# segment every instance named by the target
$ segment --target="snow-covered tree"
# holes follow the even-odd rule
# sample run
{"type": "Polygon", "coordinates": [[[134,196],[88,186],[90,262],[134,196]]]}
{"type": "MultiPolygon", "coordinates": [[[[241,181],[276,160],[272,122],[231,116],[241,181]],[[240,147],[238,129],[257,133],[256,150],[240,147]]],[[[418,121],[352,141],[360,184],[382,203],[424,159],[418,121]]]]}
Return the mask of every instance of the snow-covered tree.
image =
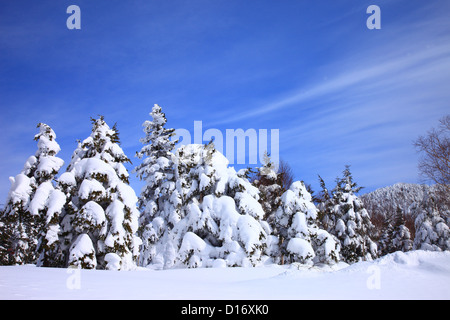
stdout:
{"type": "Polygon", "coordinates": [[[392,244],[393,236],[393,232],[394,228],[392,224],[391,219],[390,217],[385,217],[383,225],[383,231],[381,235],[377,245],[378,255],[381,256],[394,252],[393,250],[392,252],[393,247],[392,244]]]}
{"type": "Polygon", "coordinates": [[[328,231],[339,239],[341,247],[341,256],[344,261],[348,263],[352,263],[361,260],[372,259],[376,257],[377,249],[376,245],[371,238],[371,234],[373,227],[369,216],[360,199],[356,194],[361,188],[354,182],[348,165],[343,173],[343,178],[337,179],[337,185],[332,192],[331,209],[328,213],[327,222],[328,220],[328,231]]]}
{"type": "Polygon", "coordinates": [[[317,199],[318,219],[318,225],[322,228],[326,230],[331,230],[335,227],[335,222],[331,213],[333,206],[333,201],[331,194],[326,186],[325,182],[319,174],[319,182],[322,190],[319,193],[317,199]]]}
{"type": "Polygon", "coordinates": [[[406,252],[411,250],[413,243],[411,239],[411,235],[409,230],[406,226],[406,221],[402,209],[399,207],[397,207],[395,214],[386,216],[383,229],[384,230],[379,240],[377,245],[378,251],[379,256],[381,256],[398,251],[406,252]]]}
{"type": "Polygon", "coordinates": [[[295,181],[291,186],[281,197],[281,204],[274,216],[276,228],[276,234],[279,240],[280,252],[282,256],[287,258],[287,262],[297,262],[310,265],[314,263],[323,263],[332,264],[339,261],[339,244],[335,238],[325,230],[319,228],[316,222],[318,211],[313,202],[310,194],[307,190],[303,182],[295,181]]]}
{"type": "Polygon", "coordinates": [[[177,151],[175,159],[176,187],[178,194],[182,201],[179,220],[155,247],[156,252],[154,261],[159,261],[165,267],[180,265],[191,267],[229,266],[246,266],[258,264],[263,257],[267,243],[267,236],[270,231],[268,224],[263,221],[264,212],[258,201],[258,189],[252,185],[247,179],[228,166],[228,160],[210,144],[205,145],[188,145],[180,147],[177,151]]]}
{"type": "Polygon", "coordinates": [[[62,223],[63,240],[67,264],[84,268],[99,268],[127,270],[135,267],[139,251],[140,239],[136,236],[138,225],[139,212],[136,207],[137,199],[134,190],[128,185],[128,172],[123,163],[130,161],[119,145],[119,139],[117,127],[110,128],[101,116],[97,119],[91,119],[93,125],[91,135],[78,145],[72,156],[71,162],[66,173],[62,174],[58,181],[59,188],[67,195],[67,201],[64,208],[62,223]]]}
{"type": "Polygon", "coordinates": [[[65,202],[65,195],[54,187],[52,181],[64,163],[64,161],[55,155],[61,150],[56,140],[56,136],[53,130],[46,124],[41,123],[37,125],[41,131],[34,137],[38,142],[38,154],[36,154],[39,164],[36,170],[35,175],[38,186],[33,197],[30,202],[29,209],[32,215],[41,217],[40,233],[38,238],[37,257],[37,265],[42,266],[57,267],[62,265],[63,259],[59,239],[60,228],[59,224],[60,220],[60,216],[65,202]]]}
{"type": "Polygon", "coordinates": [[[38,265],[57,265],[60,257],[58,237],[59,227],[59,217],[65,197],[59,191],[54,189],[52,181],[64,162],[55,155],[60,151],[60,147],[56,141],[56,136],[53,130],[47,125],[43,123],[38,123],[39,132],[34,138],[37,143],[38,149],[34,155],[29,157],[20,173],[14,178],[10,178],[12,185],[7,200],[7,204],[2,216],[4,238],[7,243],[1,246],[7,249],[9,262],[18,264],[27,263],[34,263],[38,258],[38,265]]]}
{"type": "Polygon", "coordinates": [[[392,252],[399,251],[407,252],[411,250],[413,246],[413,242],[411,239],[411,235],[409,230],[406,226],[406,223],[403,212],[400,207],[397,207],[393,228],[392,243],[392,252]]]}
{"type": "Polygon", "coordinates": [[[274,163],[271,160],[266,151],[263,157],[263,166],[258,168],[256,178],[253,183],[259,190],[260,200],[259,200],[265,213],[264,219],[270,223],[273,219],[273,215],[280,205],[281,201],[281,196],[284,191],[281,185],[281,175],[275,171],[276,167],[274,163]]]}
{"type": "Polygon", "coordinates": [[[28,209],[30,198],[33,192],[34,182],[34,178],[30,179],[27,175],[20,173],[14,177],[10,177],[11,187],[7,198],[6,205],[2,213],[1,221],[2,225],[0,230],[2,235],[1,256],[2,264],[18,264],[33,263],[35,259],[35,251],[37,243],[35,240],[38,232],[35,228],[36,220],[30,213],[28,209]]]}
{"type": "Polygon", "coordinates": [[[0,210],[0,265],[9,265],[13,263],[12,258],[12,252],[9,246],[10,239],[10,235],[8,232],[7,228],[7,224],[3,217],[3,210],[0,210]]]}
{"type": "Polygon", "coordinates": [[[175,130],[165,128],[167,120],[160,106],[155,103],[151,113],[152,121],[145,121],[143,124],[145,137],[140,139],[141,143],[145,146],[137,153],[137,157],[144,160],[134,170],[139,178],[145,182],[144,186],[139,197],[139,206],[142,213],[140,220],[140,228],[139,232],[143,242],[140,255],[140,265],[147,265],[152,262],[155,252],[155,245],[164,234],[173,227],[175,223],[179,220],[181,200],[175,187],[175,177],[173,157],[173,151],[177,140],[170,140],[175,134],[175,130]]]}
{"type": "Polygon", "coordinates": [[[417,249],[435,251],[450,250],[450,229],[441,216],[437,208],[436,199],[431,195],[422,202],[421,211],[417,216],[415,222],[415,227],[416,229],[414,241],[414,249],[417,249]]]}
{"type": "MultiPolygon", "coordinates": [[[[415,218],[421,213],[426,202],[431,198],[435,199],[434,204],[443,218],[448,217],[449,210],[450,206],[446,203],[443,190],[439,185],[431,185],[404,183],[397,183],[391,186],[380,188],[369,193],[360,195],[365,207],[369,213],[372,222],[375,226],[374,238],[380,238],[385,229],[383,223],[386,218],[395,221],[395,215],[399,207],[403,213],[405,221],[405,225],[411,232],[412,236],[415,232],[415,218]]],[[[449,226],[450,219],[446,222],[449,226]]]]}

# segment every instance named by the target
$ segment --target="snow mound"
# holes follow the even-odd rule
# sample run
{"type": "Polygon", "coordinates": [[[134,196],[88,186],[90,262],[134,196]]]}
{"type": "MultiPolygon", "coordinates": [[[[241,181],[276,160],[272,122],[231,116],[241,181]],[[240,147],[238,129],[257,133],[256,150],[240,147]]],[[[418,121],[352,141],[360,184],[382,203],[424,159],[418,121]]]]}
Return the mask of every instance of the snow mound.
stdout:
{"type": "MultiPolygon", "coordinates": [[[[309,267],[292,264],[288,266],[272,265],[250,268],[218,268],[176,269],[155,271],[142,268],[126,272],[114,272],[99,270],[76,270],[57,268],[38,268],[29,265],[21,266],[0,266],[0,299],[191,299],[237,299],[241,300],[266,299],[270,300],[311,299],[450,299],[450,252],[411,251],[406,253],[396,252],[375,260],[355,263],[349,266],[342,263],[333,266],[309,267]],[[75,289],[67,284],[76,279],[80,288],[75,289]]],[[[191,233],[185,240],[186,247],[201,249],[204,244],[191,233]]],[[[81,236],[77,244],[81,252],[89,253],[91,249],[89,237],[81,236]]],[[[112,268],[118,267],[119,261],[115,255],[107,255],[106,259],[112,268]]],[[[215,260],[217,267],[226,265],[225,260],[215,260]]]]}
{"type": "MultiPolygon", "coordinates": [[[[450,259],[450,251],[439,252],[433,251],[416,250],[416,251],[405,252],[399,251],[386,255],[374,261],[379,265],[394,266],[402,265],[411,267],[422,266],[428,263],[429,260],[440,258],[446,258],[450,259]]],[[[447,271],[450,277],[450,265],[448,265],[447,271]]]]}

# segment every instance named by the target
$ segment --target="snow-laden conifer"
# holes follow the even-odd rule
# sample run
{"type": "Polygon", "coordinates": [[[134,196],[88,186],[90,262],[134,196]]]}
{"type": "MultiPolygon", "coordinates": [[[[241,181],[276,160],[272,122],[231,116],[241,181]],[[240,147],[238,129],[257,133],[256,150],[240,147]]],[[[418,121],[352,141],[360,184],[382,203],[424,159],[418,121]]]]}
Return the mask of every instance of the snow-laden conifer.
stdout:
{"type": "Polygon", "coordinates": [[[285,190],[283,190],[281,183],[281,175],[276,172],[276,168],[275,164],[271,161],[270,157],[266,151],[263,157],[263,162],[261,167],[257,168],[256,178],[253,183],[259,190],[260,202],[265,213],[264,218],[272,225],[273,215],[280,205],[281,201],[281,196],[285,190]]]}
{"type": "Polygon", "coordinates": [[[180,147],[176,152],[175,163],[177,197],[181,198],[181,205],[179,213],[179,221],[175,222],[173,228],[157,243],[154,261],[159,261],[163,267],[181,266],[194,267],[231,266],[250,266],[259,264],[265,255],[267,237],[270,231],[268,224],[263,221],[264,212],[258,201],[258,189],[252,185],[246,178],[236,172],[233,167],[228,167],[228,160],[210,144],[204,145],[188,145],[180,147]]]}
{"type": "Polygon", "coordinates": [[[117,127],[110,128],[102,116],[97,119],[92,119],[93,126],[91,135],[78,145],[72,156],[72,160],[68,167],[68,171],[58,179],[59,188],[66,194],[68,199],[66,203],[62,222],[64,245],[67,265],[85,268],[116,269],[125,270],[135,268],[139,252],[140,239],[136,235],[138,224],[139,212],[136,207],[137,199],[134,190],[128,185],[128,172],[123,163],[130,161],[119,145],[119,139],[117,127]]]}
{"type": "Polygon", "coordinates": [[[291,186],[281,197],[281,204],[275,214],[276,234],[279,239],[280,253],[283,257],[284,262],[288,263],[297,262],[303,264],[311,265],[315,263],[322,263],[333,264],[339,261],[339,244],[335,238],[325,230],[319,228],[316,222],[318,211],[313,202],[310,194],[307,190],[303,182],[295,181],[291,186]]]}
{"type": "Polygon", "coordinates": [[[426,250],[435,251],[450,250],[450,229],[438,211],[438,205],[436,202],[436,197],[431,194],[423,199],[420,209],[421,209],[415,220],[415,228],[414,249],[419,250],[426,250]]]}
{"type": "Polygon", "coordinates": [[[47,265],[51,266],[58,265],[61,257],[58,238],[59,228],[59,218],[64,200],[64,195],[54,188],[52,181],[64,162],[55,155],[60,151],[60,147],[56,140],[56,136],[53,130],[47,125],[43,123],[38,123],[39,133],[34,137],[38,148],[35,154],[28,158],[21,172],[15,177],[9,178],[12,184],[9,192],[5,209],[2,216],[3,225],[2,230],[4,242],[2,246],[7,252],[7,256],[2,255],[2,262],[18,264],[38,262],[38,265],[47,265]]]}
{"type": "Polygon", "coordinates": [[[170,140],[175,134],[175,130],[165,128],[167,120],[159,105],[155,104],[150,114],[152,121],[148,120],[143,123],[145,137],[141,138],[140,142],[144,145],[137,154],[138,158],[143,159],[141,164],[136,167],[134,171],[140,180],[145,181],[139,197],[139,207],[142,214],[140,220],[140,228],[139,232],[143,242],[141,249],[140,260],[140,264],[145,266],[153,262],[156,250],[155,245],[174,225],[179,220],[180,210],[180,198],[174,182],[175,172],[174,173],[173,151],[177,140],[170,140]]]}
{"type": "Polygon", "coordinates": [[[329,222],[329,231],[339,239],[341,247],[341,256],[344,261],[348,263],[352,263],[362,260],[370,260],[376,257],[377,253],[377,247],[371,238],[371,234],[373,227],[368,214],[361,200],[356,194],[361,188],[354,182],[348,166],[344,171],[344,177],[337,180],[337,186],[333,191],[332,206],[327,219],[329,222]]]}
{"type": "Polygon", "coordinates": [[[393,226],[392,241],[392,248],[391,252],[400,251],[406,252],[412,250],[413,245],[413,241],[411,239],[411,235],[410,230],[406,227],[406,223],[403,212],[400,207],[397,207],[393,226]]]}

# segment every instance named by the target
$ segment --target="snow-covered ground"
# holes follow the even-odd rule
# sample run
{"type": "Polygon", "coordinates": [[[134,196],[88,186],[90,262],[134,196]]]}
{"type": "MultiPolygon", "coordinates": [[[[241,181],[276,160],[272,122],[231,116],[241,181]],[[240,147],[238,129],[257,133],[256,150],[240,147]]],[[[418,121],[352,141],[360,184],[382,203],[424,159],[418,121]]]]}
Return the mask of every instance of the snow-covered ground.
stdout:
{"type": "Polygon", "coordinates": [[[361,262],[349,266],[342,264],[334,268],[307,268],[299,265],[283,266],[274,265],[254,268],[208,268],[160,270],[140,269],[133,271],[109,271],[45,268],[39,268],[32,266],[0,266],[0,299],[207,299],[237,299],[241,300],[264,299],[450,299],[450,252],[435,252],[413,251],[407,253],[397,252],[383,257],[371,262],[361,262]]]}

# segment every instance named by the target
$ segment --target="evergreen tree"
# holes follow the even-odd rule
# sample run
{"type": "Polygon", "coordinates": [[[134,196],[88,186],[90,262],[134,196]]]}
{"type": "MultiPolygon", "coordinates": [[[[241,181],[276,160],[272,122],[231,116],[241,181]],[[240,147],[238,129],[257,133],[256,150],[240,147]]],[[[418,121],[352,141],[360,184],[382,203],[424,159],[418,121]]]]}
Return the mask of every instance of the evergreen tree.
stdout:
{"type": "Polygon", "coordinates": [[[322,177],[318,175],[320,186],[322,190],[320,191],[318,196],[316,197],[318,213],[318,225],[322,228],[326,230],[331,230],[335,227],[335,222],[331,213],[333,206],[334,206],[331,195],[322,177]]]}
{"type": "Polygon", "coordinates": [[[139,252],[140,239],[136,235],[138,224],[139,212],[136,207],[137,198],[133,190],[128,183],[128,173],[123,163],[130,161],[119,145],[119,138],[117,128],[111,128],[107,125],[102,116],[97,119],[91,119],[93,125],[91,135],[78,145],[72,156],[72,160],[67,171],[58,180],[59,188],[66,194],[67,198],[63,213],[62,224],[63,243],[67,265],[79,266],[83,268],[113,269],[127,270],[135,267],[139,252]]]}
{"type": "Polygon", "coordinates": [[[257,169],[256,179],[253,181],[253,185],[257,187],[259,191],[259,201],[265,213],[264,218],[272,227],[274,227],[273,216],[275,212],[281,204],[281,196],[286,190],[283,189],[281,185],[281,175],[275,171],[275,164],[271,161],[270,157],[266,151],[263,157],[263,166],[258,168],[257,169]]]}
{"type": "Polygon", "coordinates": [[[324,263],[332,264],[339,261],[339,244],[335,238],[326,231],[318,227],[316,223],[318,211],[313,202],[311,195],[307,190],[303,182],[298,181],[293,183],[289,189],[281,196],[281,204],[275,214],[276,234],[279,240],[280,252],[282,256],[281,263],[285,263],[283,257],[287,257],[287,262],[298,262],[303,264],[324,263]]]}
{"type": "Polygon", "coordinates": [[[30,202],[29,209],[32,215],[40,217],[40,232],[38,236],[37,257],[37,266],[54,267],[62,266],[63,258],[60,246],[59,238],[60,228],[59,223],[61,213],[66,199],[64,194],[59,190],[55,189],[52,181],[64,163],[62,159],[55,156],[60,150],[60,146],[55,142],[56,136],[53,130],[45,124],[41,123],[37,125],[41,131],[34,137],[38,142],[38,149],[39,155],[37,155],[39,163],[35,173],[37,177],[38,186],[34,195],[30,202]]]}
{"type": "Polygon", "coordinates": [[[58,172],[64,162],[55,155],[60,151],[59,145],[55,140],[56,136],[53,130],[46,124],[38,123],[39,132],[34,138],[37,142],[38,149],[34,155],[28,158],[20,174],[10,178],[12,185],[7,198],[7,204],[2,215],[2,238],[3,242],[1,253],[3,263],[14,264],[35,263],[38,257],[42,261],[47,261],[51,256],[58,255],[58,218],[60,210],[60,202],[56,198],[63,196],[53,189],[52,180],[58,172]]]}
{"type": "Polygon", "coordinates": [[[436,197],[432,195],[427,196],[421,205],[421,211],[417,216],[415,222],[415,227],[416,229],[414,241],[414,249],[419,250],[426,250],[435,251],[450,250],[450,229],[441,216],[438,210],[438,205],[436,197]]]}
{"type": "Polygon", "coordinates": [[[2,235],[2,244],[1,259],[3,264],[20,264],[33,263],[35,259],[35,253],[36,243],[32,236],[37,234],[34,227],[36,219],[29,214],[28,208],[30,197],[33,191],[34,181],[24,174],[20,173],[15,177],[10,177],[11,187],[7,198],[6,205],[1,217],[2,225],[1,231],[2,235]]]}
{"type": "Polygon", "coordinates": [[[393,252],[393,244],[392,246],[394,228],[391,222],[390,216],[386,216],[383,223],[383,231],[379,240],[378,243],[377,247],[379,256],[381,256],[394,252],[395,250],[393,252]]]}
{"type": "Polygon", "coordinates": [[[392,242],[392,252],[399,251],[407,252],[411,250],[413,246],[413,242],[411,239],[410,230],[406,227],[406,223],[403,212],[400,207],[397,207],[394,223],[393,229],[392,242]]]}
{"type": "Polygon", "coordinates": [[[140,257],[140,264],[145,266],[152,262],[156,252],[154,247],[158,240],[166,234],[180,219],[180,197],[175,186],[175,177],[173,155],[173,151],[177,140],[170,140],[175,134],[175,130],[165,128],[167,120],[160,106],[155,104],[150,114],[152,121],[145,121],[143,124],[145,137],[140,139],[141,143],[145,144],[137,155],[140,159],[144,158],[141,164],[136,167],[134,171],[141,180],[145,181],[145,185],[142,189],[139,199],[139,207],[142,214],[140,220],[140,228],[139,232],[143,241],[140,257]]]}
{"type": "Polygon", "coordinates": [[[339,239],[341,247],[341,256],[344,261],[348,263],[352,263],[361,260],[372,259],[376,257],[376,245],[371,238],[371,234],[373,227],[369,216],[360,199],[356,194],[361,188],[354,182],[348,165],[346,168],[343,173],[343,178],[337,179],[337,185],[332,192],[332,207],[330,211],[328,220],[330,222],[328,231],[339,239]]]}
{"type": "Polygon", "coordinates": [[[181,199],[180,219],[155,247],[156,252],[154,261],[161,261],[162,266],[167,268],[176,265],[192,267],[203,267],[224,265],[231,266],[241,266],[256,265],[262,261],[267,245],[267,236],[271,228],[262,220],[264,213],[258,201],[258,190],[244,176],[239,174],[232,168],[228,168],[228,160],[216,150],[212,142],[206,145],[187,145],[179,148],[176,153],[175,163],[176,181],[176,188],[181,199]]]}

